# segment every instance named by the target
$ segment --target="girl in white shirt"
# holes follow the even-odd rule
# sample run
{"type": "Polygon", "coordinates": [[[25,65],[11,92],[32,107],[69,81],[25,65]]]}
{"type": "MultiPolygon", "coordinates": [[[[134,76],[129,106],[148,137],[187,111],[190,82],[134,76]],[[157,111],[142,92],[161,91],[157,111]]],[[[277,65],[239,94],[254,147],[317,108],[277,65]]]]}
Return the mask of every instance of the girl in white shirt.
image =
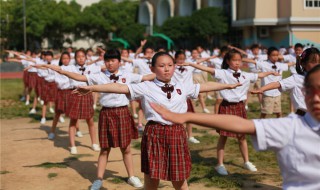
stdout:
{"type": "MultiPolygon", "coordinates": [[[[248,73],[240,70],[240,66],[242,65],[241,57],[241,53],[235,49],[231,49],[225,56],[222,65],[222,69],[216,69],[194,64],[190,65],[194,67],[208,72],[212,74],[219,82],[227,84],[232,84],[238,82],[243,85],[235,89],[228,90],[224,90],[220,91],[223,100],[219,108],[219,114],[225,114],[236,115],[247,119],[247,115],[245,107],[245,102],[247,98],[247,93],[250,87],[250,83],[254,83],[258,78],[262,78],[272,74],[277,75],[277,72],[253,73],[248,73]]],[[[257,171],[256,167],[249,161],[247,142],[245,136],[245,135],[227,132],[227,131],[220,130],[219,132],[220,136],[218,141],[217,150],[218,165],[215,168],[219,174],[224,175],[229,175],[223,163],[224,153],[224,148],[228,137],[233,137],[238,139],[240,149],[244,162],[244,167],[251,171],[257,171]]]]}
{"type": "Polygon", "coordinates": [[[189,189],[186,180],[190,175],[191,167],[191,160],[190,153],[188,148],[186,132],[184,126],[163,120],[155,111],[151,109],[149,102],[156,102],[164,105],[171,110],[178,113],[185,113],[187,109],[186,97],[196,98],[200,92],[205,92],[237,87],[239,84],[230,85],[211,82],[202,84],[197,84],[185,85],[182,83],[171,80],[175,69],[174,60],[167,52],[157,52],[152,59],[152,70],[156,75],[156,79],[136,84],[125,85],[116,83],[110,84],[81,87],[77,88],[77,93],[85,94],[92,91],[105,92],[109,92],[125,94],[133,99],[140,99],[145,116],[148,122],[144,131],[142,139],[141,152],[141,161],[142,171],[145,175],[145,189],[151,190],[157,188],[161,179],[171,181],[175,189],[189,189]]]}
{"type": "MultiPolygon", "coordinates": [[[[283,189],[288,190],[316,190],[320,189],[320,152],[319,148],[320,138],[320,66],[319,64],[308,72],[305,78],[304,85],[305,100],[308,112],[304,116],[300,116],[293,118],[261,119],[247,120],[236,116],[224,115],[212,115],[189,113],[180,114],[174,113],[159,105],[152,103],[152,108],[161,115],[163,119],[176,123],[182,124],[188,122],[223,130],[251,135],[253,142],[254,148],[259,151],[268,150],[272,150],[276,152],[278,162],[283,180],[283,189]]],[[[317,59],[319,63],[319,55],[317,59]]]]}

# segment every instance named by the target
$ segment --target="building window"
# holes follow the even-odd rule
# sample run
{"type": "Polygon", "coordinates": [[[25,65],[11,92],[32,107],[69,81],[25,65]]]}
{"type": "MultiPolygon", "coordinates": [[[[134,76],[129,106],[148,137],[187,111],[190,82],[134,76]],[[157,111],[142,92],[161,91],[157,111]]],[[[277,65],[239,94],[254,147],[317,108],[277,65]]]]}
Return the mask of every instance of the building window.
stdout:
{"type": "Polygon", "coordinates": [[[320,0],[305,0],[305,7],[308,8],[319,8],[320,6],[320,0]]]}

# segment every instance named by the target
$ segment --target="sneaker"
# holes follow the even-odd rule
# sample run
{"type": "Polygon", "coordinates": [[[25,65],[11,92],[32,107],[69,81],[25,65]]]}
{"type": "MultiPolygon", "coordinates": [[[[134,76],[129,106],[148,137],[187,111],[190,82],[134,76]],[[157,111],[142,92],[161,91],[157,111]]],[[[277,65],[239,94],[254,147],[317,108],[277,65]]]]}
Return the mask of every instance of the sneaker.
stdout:
{"type": "Polygon", "coordinates": [[[248,162],[244,163],[244,168],[248,169],[249,171],[256,172],[257,170],[255,164],[254,166],[251,162],[248,162]]]}
{"type": "Polygon", "coordinates": [[[133,114],[134,119],[137,119],[138,118],[138,114],[133,114]]]}
{"type": "Polygon", "coordinates": [[[41,119],[40,123],[43,124],[47,123],[46,122],[46,118],[41,118],[41,119]]]}
{"type": "Polygon", "coordinates": [[[70,153],[73,154],[77,154],[77,147],[74,146],[70,148],[70,153]]]}
{"type": "Polygon", "coordinates": [[[205,113],[212,113],[206,108],[204,108],[203,111],[205,113]]]}
{"type": "Polygon", "coordinates": [[[96,110],[97,107],[95,103],[93,106],[94,111],[95,110],[96,110]]]}
{"type": "Polygon", "coordinates": [[[40,100],[40,104],[43,105],[44,105],[44,101],[42,100],[40,100]]]}
{"type": "Polygon", "coordinates": [[[49,109],[50,114],[51,113],[55,113],[54,109],[51,107],[49,109]]]}
{"type": "Polygon", "coordinates": [[[49,133],[48,138],[50,140],[54,139],[55,135],[54,133],[49,133]]]}
{"type": "Polygon", "coordinates": [[[83,135],[81,131],[77,131],[76,134],[76,136],[80,138],[84,136],[83,135]]]}
{"type": "Polygon", "coordinates": [[[248,111],[249,108],[247,104],[245,107],[245,109],[248,111]]]}
{"type": "Polygon", "coordinates": [[[218,165],[220,166],[216,166],[215,169],[220,175],[228,175],[228,173],[224,165],[218,165]]]}
{"type": "Polygon", "coordinates": [[[207,97],[209,100],[213,100],[213,97],[211,95],[207,95],[207,97]]]}
{"type": "Polygon", "coordinates": [[[98,152],[98,151],[102,150],[101,149],[98,144],[92,144],[92,148],[93,150],[98,152]]]}
{"type": "Polygon", "coordinates": [[[62,123],[66,122],[65,121],[63,116],[60,116],[59,118],[59,122],[62,123]]]}
{"type": "Polygon", "coordinates": [[[29,113],[30,114],[35,114],[36,112],[36,108],[35,110],[34,108],[30,110],[29,113]]]}
{"type": "Polygon", "coordinates": [[[20,99],[20,101],[24,102],[26,100],[25,96],[22,96],[20,99]]]}
{"type": "Polygon", "coordinates": [[[100,189],[102,186],[102,180],[98,179],[93,182],[91,187],[90,190],[100,190],[100,189]]]}
{"type": "Polygon", "coordinates": [[[138,132],[143,132],[144,128],[143,130],[143,126],[144,125],[140,124],[136,127],[138,128],[138,132]]]}
{"type": "Polygon", "coordinates": [[[191,137],[187,140],[190,142],[195,144],[199,144],[200,142],[200,141],[193,137],[191,137]]]}
{"type": "Polygon", "coordinates": [[[37,99],[37,101],[40,101],[41,100],[39,96],[37,99]]]}
{"type": "Polygon", "coordinates": [[[31,102],[27,101],[26,100],[25,105],[29,105],[30,103],[31,102]]]}
{"type": "Polygon", "coordinates": [[[128,179],[127,183],[128,181],[128,184],[136,188],[142,188],[143,186],[143,185],[138,177],[132,176],[128,179]]]}

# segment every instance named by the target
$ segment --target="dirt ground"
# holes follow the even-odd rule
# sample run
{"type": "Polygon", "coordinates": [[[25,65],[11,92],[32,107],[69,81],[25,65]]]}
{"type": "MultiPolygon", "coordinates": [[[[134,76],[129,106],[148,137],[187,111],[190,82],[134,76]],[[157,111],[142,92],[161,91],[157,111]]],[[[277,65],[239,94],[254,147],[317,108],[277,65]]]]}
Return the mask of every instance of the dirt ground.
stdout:
{"type": "MultiPolygon", "coordinates": [[[[76,144],[78,148],[78,159],[76,159],[69,153],[68,118],[65,123],[58,123],[57,135],[54,141],[46,139],[53,120],[48,121],[44,126],[37,122],[32,123],[30,118],[19,118],[21,119],[1,120],[1,179],[0,190],[49,190],[53,189],[66,190],[88,190],[95,179],[96,175],[98,152],[94,152],[91,148],[90,138],[86,124],[82,120],[80,127],[84,137],[80,138],[76,137],[76,144]],[[67,168],[55,168],[34,167],[48,162],[55,163],[68,163],[67,168]]],[[[112,149],[104,177],[103,190],[128,190],[135,189],[126,183],[127,177],[126,171],[123,163],[121,153],[119,149],[112,149]]],[[[143,174],[140,170],[140,150],[132,149],[135,174],[143,181],[143,174]]],[[[202,184],[196,183],[191,183],[189,189],[204,190],[213,190],[218,189],[213,187],[206,187],[202,184]]],[[[158,189],[173,189],[171,183],[162,180],[158,189]]],[[[263,190],[272,189],[280,189],[273,184],[270,186],[265,183],[258,188],[263,190]]],[[[244,187],[243,189],[253,189],[244,187]]],[[[211,105],[208,109],[212,110],[211,105]]],[[[201,127],[196,128],[207,129],[201,127]]],[[[95,123],[96,128],[98,123],[95,123]]]]}

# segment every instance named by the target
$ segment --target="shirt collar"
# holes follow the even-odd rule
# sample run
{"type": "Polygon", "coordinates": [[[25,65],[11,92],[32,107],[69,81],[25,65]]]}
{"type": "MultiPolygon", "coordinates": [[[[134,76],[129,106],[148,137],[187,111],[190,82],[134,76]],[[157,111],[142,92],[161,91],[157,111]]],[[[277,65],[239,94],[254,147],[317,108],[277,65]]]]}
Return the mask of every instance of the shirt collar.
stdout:
{"type": "MultiPolygon", "coordinates": [[[[161,87],[165,85],[166,84],[160,81],[156,78],[155,77],[154,82],[156,85],[161,87]]],[[[175,86],[175,81],[174,83],[172,79],[168,84],[170,84],[174,86],[175,86]]]]}
{"type": "Polygon", "coordinates": [[[85,64],[82,66],[81,66],[77,64],[76,65],[75,64],[76,68],[82,68],[82,67],[86,68],[88,66],[85,64]]]}
{"type": "MultiPolygon", "coordinates": [[[[235,71],[229,68],[227,70],[232,73],[235,73],[235,71]]],[[[241,72],[240,68],[237,72],[237,73],[241,73],[241,72]]]]}
{"type": "MultiPolygon", "coordinates": [[[[119,76],[120,76],[124,73],[120,70],[118,70],[118,72],[114,75],[119,76]]],[[[113,73],[110,73],[107,69],[104,73],[107,75],[105,76],[111,77],[109,76],[113,73]]]]}
{"type": "Polygon", "coordinates": [[[305,120],[310,128],[315,131],[319,131],[320,127],[320,122],[316,121],[310,114],[310,113],[307,112],[304,117],[305,120]]]}

